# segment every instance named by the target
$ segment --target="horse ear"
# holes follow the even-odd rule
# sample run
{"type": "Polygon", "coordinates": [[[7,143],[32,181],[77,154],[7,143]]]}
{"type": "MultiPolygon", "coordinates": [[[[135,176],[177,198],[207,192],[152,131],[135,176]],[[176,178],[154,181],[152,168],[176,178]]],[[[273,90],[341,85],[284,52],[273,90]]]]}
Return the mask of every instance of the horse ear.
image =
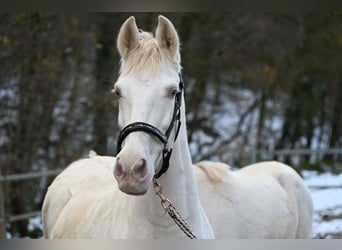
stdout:
{"type": "Polygon", "coordinates": [[[163,48],[167,49],[172,57],[173,58],[176,54],[179,49],[179,40],[178,35],[172,23],[165,17],[161,15],[159,15],[158,20],[158,26],[156,32],[156,38],[160,47],[163,48]]]}
{"type": "Polygon", "coordinates": [[[135,18],[132,16],[126,20],[121,27],[119,33],[117,41],[117,46],[122,58],[125,59],[128,57],[130,51],[138,46],[139,42],[139,34],[138,29],[136,25],[135,18]]]}

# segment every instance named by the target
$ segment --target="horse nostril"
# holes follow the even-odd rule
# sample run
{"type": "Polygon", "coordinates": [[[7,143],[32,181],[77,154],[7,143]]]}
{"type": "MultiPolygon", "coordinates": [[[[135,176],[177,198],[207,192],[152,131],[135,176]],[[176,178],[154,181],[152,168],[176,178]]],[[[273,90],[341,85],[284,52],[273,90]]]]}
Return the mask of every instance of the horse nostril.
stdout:
{"type": "Polygon", "coordinates": [[[144,159],[140,159],[135,163],[133,167],[132,174],[137,178],[142,178],[146,177],[148,173],[148,169],[146,164],[146,160],[144,159]]]}
{"type": "Polygon", "coordinates": [[[122,175],[123,171],[123,166],[121,162],[120,163],[120,158],[117,158],[115,167],[114,168],[114,173],[115,177],[120,177],[122,175]]]}

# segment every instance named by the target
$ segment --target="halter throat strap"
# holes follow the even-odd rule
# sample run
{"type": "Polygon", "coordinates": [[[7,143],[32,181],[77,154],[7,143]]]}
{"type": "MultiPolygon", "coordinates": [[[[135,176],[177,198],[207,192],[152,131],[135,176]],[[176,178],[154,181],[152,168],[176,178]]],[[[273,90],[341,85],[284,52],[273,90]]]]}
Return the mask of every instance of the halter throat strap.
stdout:
{"type": "Polygon", "coordinates": [[[162,158],[162,165],[160,169],[153,177],[157,179],[168,170],[169,166],[169,162],[172,152],[172,148],[167,148],[168,141],[173,128],[177,125],[176,130],[174,141],[177,139],[181,124],[180,117],[180,113],[181,101],[182,93],[184,86],[181,74],[178,75],[180,80],[179,85],[179,92],[175,96],[175,101],[173,114],[172,119],[168,128],[164,134],[159,129],[152,125],[144,122],[136,122],[129,124],[121,130],[117,140],[117,155],[121,151],[123,142],[128,135],[133,132],[143,132],[151,135],[158,139],[163,145],[162,158]]]}

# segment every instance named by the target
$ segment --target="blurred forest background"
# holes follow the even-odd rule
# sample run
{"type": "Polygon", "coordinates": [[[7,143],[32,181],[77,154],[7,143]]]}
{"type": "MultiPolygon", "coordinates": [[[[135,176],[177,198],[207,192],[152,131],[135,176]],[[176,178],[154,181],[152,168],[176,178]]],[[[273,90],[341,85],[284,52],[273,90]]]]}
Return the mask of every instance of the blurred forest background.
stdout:
{"type": "MultiPolygon", "coordinates": [[[[235,167],[240,167],[249,163],[252,150],[342,148],[342,63],[342,13],[316,13],[163,13],[173,22],[180,36],[187,116],[188,136],[194,162],[204,159],[225,161],[235,167]]],[[[118,134],[116,103],[110,92],[118,74],[119,55],[116,49],[116,38],[121,25],[130,13],[3,13],[0,17],[0,173],[6,175],[51,169],[64,168],[72,161],[87,155],[91,149],[100,154],[115,155],[115,141],[118,134]]],[[[42,200],[51,178],[42,182],[28,181],[6,183],[3,189],[6,214],[17,214],[40,209],[42,200]]],[[[341,172],[341,157],[327,155],[318,162],[307,162],[298,168],[314,168],[321,171],[341,172]]],[[[138,27],[153,32],[157,24],[157,13],[134,13],[138,27]]],[[[38,237],[42,232],[28,231],[27,219],[8,225],[7,229],[12,235],[38,237]]]]}

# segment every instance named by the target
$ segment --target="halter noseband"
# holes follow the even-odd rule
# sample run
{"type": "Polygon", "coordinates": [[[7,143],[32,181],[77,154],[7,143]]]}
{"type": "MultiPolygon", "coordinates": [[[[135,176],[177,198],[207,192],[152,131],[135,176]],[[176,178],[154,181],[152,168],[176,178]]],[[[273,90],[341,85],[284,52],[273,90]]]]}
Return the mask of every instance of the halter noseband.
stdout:
{"type": "Polygon", "coordinates": [[[143,122],[136,122],[129,124],[121,130],[117,140],[117,154],[122,150],[122,144],[124,140],[130,133],[135,132],[144,132],[153,136],[157,138],[164,145],[162,155],[163,159],[161,168],[154,176],[154,178],[158,178],[167,171],[169,166],[169,162],[172,152],[172,148],[168,149],[167,144],[172,130],[175,125],[177,126],[174,141],[176,140],[180,129],[181,124],[180,117],[180,112],[182,91],[184,86],[181,74],[178,75],[180,80],[179,85],[179,92],[175,96],[175,102],[173,114],[172,119],[168,128],[164,134],[157,128],[147,123],[143,122]]]}

